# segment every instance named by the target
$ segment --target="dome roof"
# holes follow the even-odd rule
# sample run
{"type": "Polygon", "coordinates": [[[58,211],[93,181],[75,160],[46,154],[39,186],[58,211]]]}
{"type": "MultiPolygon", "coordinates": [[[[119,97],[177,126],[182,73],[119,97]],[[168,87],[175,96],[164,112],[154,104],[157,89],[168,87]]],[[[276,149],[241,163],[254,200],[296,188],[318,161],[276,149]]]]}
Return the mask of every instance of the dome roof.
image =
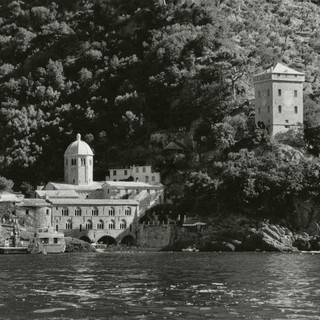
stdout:
{"type": "Polygon", "coordinates": [[[93,154],[92,150],[89,145],[85,142],[81,140],[81,136],[78,132],[77,136],[77,140],[71,143],[66,150],[64,154],[65,156],[76,155],[88,155],[93,156],[93,154]]]}

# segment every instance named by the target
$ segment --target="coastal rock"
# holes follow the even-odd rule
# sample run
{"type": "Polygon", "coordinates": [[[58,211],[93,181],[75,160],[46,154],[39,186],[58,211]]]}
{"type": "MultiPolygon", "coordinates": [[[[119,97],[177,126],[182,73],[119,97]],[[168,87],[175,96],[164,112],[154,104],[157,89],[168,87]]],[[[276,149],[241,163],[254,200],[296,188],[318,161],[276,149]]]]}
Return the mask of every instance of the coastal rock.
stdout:
{"type": "Polygon", "coordinates": [[[257,233],[252,234],[249,236],[244,240],[239,248],[239,251],[257,251],[278,252],[289,252],[294,251],[293,247],[291,246],[287,246],[282,243],[276,239],[275,239],[271,237],[266,233],[262,231],[258,231],[257,233]]]}
{"type": "Polygon", "coordinates": [[[298,248],[298,250],[303,251],[310,251],[311,249],[311,245],[309,241],[310,240],[308,240],[304,238],[299,238],[294,241],[293,246],[294,246],[298,248]]]}
{"type": "Polygon", "coordinates": [[[318,235],[317,237],[313,237],[310,241],[309,244],[310,242],[310,249],[313,251],[320,251],[320,238],[318,235]]]}
{"type": "Polygon", "coordinates": [[[201,247],[200,248],[201,251],[206,251],[223,252],[231,252],[235,251],[235,246],[232,244],[228,242],[220,241],[213,241],[210,243],[208,243],[201,247]]]}
{"type": "Polygon", "coordinates": [[[85,241],[83,241],[79,239],[69,237],[65,237],[66,247],[65,253],[86,252],[95,252],[96,250],[91,244],[85,241]]]}

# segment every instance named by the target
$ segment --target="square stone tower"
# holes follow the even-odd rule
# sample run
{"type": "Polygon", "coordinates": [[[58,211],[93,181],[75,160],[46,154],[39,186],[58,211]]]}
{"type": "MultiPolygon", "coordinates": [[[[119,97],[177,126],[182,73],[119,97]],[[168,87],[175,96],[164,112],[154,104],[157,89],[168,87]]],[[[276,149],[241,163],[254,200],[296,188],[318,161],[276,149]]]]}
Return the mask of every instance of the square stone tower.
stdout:
{"type": "Polygon", "coordinates": [[[270,134],[274,136],[278,133],[282,133],[294,128],[298,128],[303,122],[303,83],[305,79],[305,75],[279,63],[274,67],[262,73],[254,75],[253,79],[255,91],[255,121],[258,126],[265,126],[268,130],[270,134]]]}

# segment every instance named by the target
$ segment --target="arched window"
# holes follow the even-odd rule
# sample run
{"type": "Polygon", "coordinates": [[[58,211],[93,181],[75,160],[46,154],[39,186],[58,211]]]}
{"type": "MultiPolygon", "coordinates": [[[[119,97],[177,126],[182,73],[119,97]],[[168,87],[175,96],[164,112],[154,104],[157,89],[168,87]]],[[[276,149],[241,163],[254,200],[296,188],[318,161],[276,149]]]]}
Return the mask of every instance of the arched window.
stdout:
{"type": "Polygon", "coordinates": [[[86,225],[86,229],[92,229],[93,227],[92,220],[88,219],[90,220],[87,220],[86,225]]]}
{"type": "Polygon", "coordinates": [[[122,219],[124,220],[121,220],[120,225],[120,229],[126,229],[127,225],[126,220],[122,219]]]}
{"type": "Polygon", "coordinates": [[[109,229],[115,229],[115,220],[111,220],[108,225],[109,227],[109,229]]]}
{"type": "Polygon", "coordinates": [[[125,208],[125,214],[126,216],[130,216],[131,214],[131,209],[132,208],[129,207],[125,208]]]}
{"type": "Polygon", "coordinates": [[[81,208],[76,208],[75,211],[75,216],[81,216],[82,214],[81,208]]]}
{"type": "Polygon", "coordinates": [[[62,216],[68,216],[69,214],[68,213],[68,209],[67,208],[63,208],[62,211],[62,216]]]}
{"type": "Polygon", "coordinates": [[[69,219],[66,224],[66,229],[72,229],[72,221],[69,219]]]}
{"type": "Polygon", "coordinates": [[[98,216],[98,210],[99,209],[96,208],[92,209],[92,216],[98,216]]]}
{"type": "Polygon", "coordinates": [[[97,225],[97,229],[104,229],[104,224],[103,220],[99,220],[99,221],[97,225]]]}
{"type": "Polygon", "coordinates": [[[109,216],[114,216],[115,214],[115,209],[112,207],[110,207],[108,211],[109,216]]]}

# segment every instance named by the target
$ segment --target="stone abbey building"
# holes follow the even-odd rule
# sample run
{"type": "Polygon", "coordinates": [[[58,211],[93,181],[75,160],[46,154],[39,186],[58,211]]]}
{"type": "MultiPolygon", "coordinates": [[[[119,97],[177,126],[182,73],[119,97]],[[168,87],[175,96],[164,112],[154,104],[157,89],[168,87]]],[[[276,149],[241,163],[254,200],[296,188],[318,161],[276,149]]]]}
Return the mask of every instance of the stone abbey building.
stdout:
{"type": "MultiPolygon", "coordinates": [[[[18,203],[16,211],[24,220],[26,224],[39,228],[52,227],[56,230],[61,231],[67,236],[71,236],[93,242],[116,243],[120,242],[132,244],[136,242],[138,230],[138,219],[146,210],[154,205],[163,203],[164,188],[160,182],[160,178],[154,173],[155,178],[152,184],[136,181],[93,181],[93,159],[94,155],[89,145],[81,139],[78,133],[76,140],[69,145],[64,154],[64,182],[50,182],[40,190],[36,190],[36,199],[25,199],[18,203]]],[[[151,174],[151,167],[139,167],[142,174],[151,174]]]]}
{"type": "Polygon", "coordinates": [[[255,121],[258,126],[267,128],[270,134],[274,136],[279,133],[283,133],[291,129],[295,129],[302,125],[303,121],[303,83],[305,79],[305,75],[279,63],[274,67],[262,73],[254,75],[253,79],[255,92],[255,121]]]}

